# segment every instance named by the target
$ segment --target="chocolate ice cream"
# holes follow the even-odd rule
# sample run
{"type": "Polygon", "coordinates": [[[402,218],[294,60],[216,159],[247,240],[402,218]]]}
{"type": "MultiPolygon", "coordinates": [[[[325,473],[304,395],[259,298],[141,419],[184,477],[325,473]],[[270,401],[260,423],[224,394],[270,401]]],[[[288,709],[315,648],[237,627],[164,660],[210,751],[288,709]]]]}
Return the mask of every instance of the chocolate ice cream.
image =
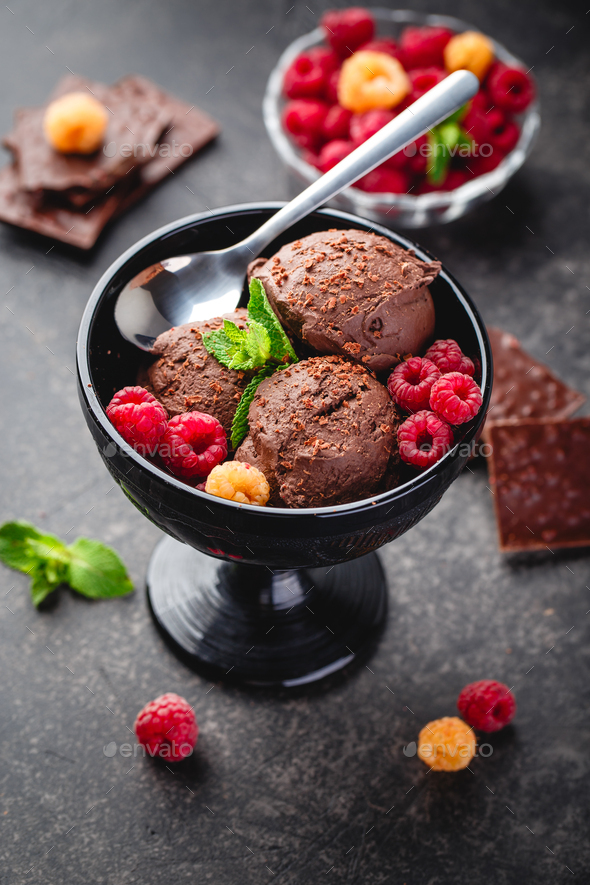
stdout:
{"type": "MultiPolygon", "coordinates": [[[[210,320],[184,324],[161,334],[156,340],[152,351],[158,358],[147,368],[147,378],[141,375],[139,381],[164,405],[171,417],[187,411],[200,411],[211,415],[219,420],[229,437],[233,418],[243,392],[253,373],[234,371],[223,366],[205,350],[202,340],[202,335],[222,327],[223,318],[215,318],[210,320]]],[[[246,328],[247,313],[243,308],[224,317],[234,322],[241,328],[246,328]]]]}
{"type": "Polygon", "coordinates": [[[424,263],[412,252],[403,249],[384,237],[356,230],[316,232],[283,247],[270,260],[258,259],[250,264],[249,275],[261,280],[271,305],[286,328],[319,353],[347,356],[378,372],[391,369],[406,354],[422,354],[434,335],[435,310],[428,286],[437,276],[441,266],[439,262],[424,263]]]}
{"type": "Polygon", "coordinates": [[[362,499],[372,494],[378,489],[397,444],[396,431],[399,419],[388,392],[363,366],[337,356],[323,356],[308,359],[280,371],[260,384],[249,410],[250,433],[236,452],[236,459],[250,463],[262,470],[271,488],[271,502],[282,506],[299,507],[336,505],[362,499]]]}

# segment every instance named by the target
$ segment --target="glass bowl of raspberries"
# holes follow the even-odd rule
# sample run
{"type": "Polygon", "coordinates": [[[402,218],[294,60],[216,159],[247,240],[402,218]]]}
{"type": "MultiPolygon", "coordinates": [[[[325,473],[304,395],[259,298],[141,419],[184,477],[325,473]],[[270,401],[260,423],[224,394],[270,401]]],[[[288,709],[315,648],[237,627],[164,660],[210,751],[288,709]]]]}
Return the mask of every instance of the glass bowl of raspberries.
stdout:
{"type": "MultiPolygon", "coordinates": [[[[310,455],[303,470],[315,469],[321,494],[337,491],[356,469],[376,475],[376,462],[371,453],[378,440],[398,434],[380,483],[339,504],[309,506],[277,504],[269,499],[270,472],[263,463],[261,472],[236,450],[226,408],[234,410],[252,375],[222,368],[211,352],[204,358],[201,333],[191,323],[165,332],[159,337],[174,345],[162,355],[149,356],[121,337],[113,311],[121,289],[144,268],[175,255],[230,246],[253,232],[283,204],[269,203],[235,206],[186,217],[157,230],[130,248],[108,268],[92,293],[82,319],[77,344],[78,389],[84,416],[105,466],[130,502],[165,534],[147,566],[148,601],[159,629],[178,655],[201,672],[246,683],[292,685],[319,679],[355,661],[364,661],[376,644],[387,613],[387,584],[376,551],[417,524],[434,507],[468,462],[482,428],[492,388],[491,350],[483,321],[462,286],[429,253],[397,233],[347,213],[325,209],[312,213],[277,239],[255,263],[269,264],[278,278],[283,274],[275,253],[315,237],[334,244],[342,257],[326,263],[328,273],[352,255],[360,276],[377,261],[381,268],[398,263],[411,300],[419,274],[428,274],[427,314],[432,318],[419,356],[401,355],[394,369],[367,368],[361,362],[333,355],[311,357],[303,344],[291,338],[297,362],[287,363],[260,383],[268,387],[250,404],[249,421],[274,440],[281,412],[280,389],[284,382],[295,422],[308,419],[317,432],[302,437],[310,455]],[[355,445],[339,482],[330,481],[321,464],[333,466],[322,452],[328,426],[343,444],[360,430],[363,434],[360,449],[355,445]],[[322,407],[314,425],[313,399],[348,385],[351,392],[340,405],[322,407]],[[393,426],[362,424],[368,410],[384,407],[393,426]],[[172,409],[174,397],[184,390],[187,398],[182,409],[172,409]],[[189,372],[190,388],[182,388],[182,372],[189,372]],[[224,384],[231,384],[231,396],[224,399],[224,384]],[[266,417],[252,419],[254,406],[266,417]],[[367,242],[376,244],[371,258],[367,242]],[[146,359],[153,373],[146,376],[146,359]]],[[[228,329],[239,343],[252,307],[252,279],[228,329]]],[[[377,346],[387,330],[386,317],[374,336],[377,346]]],[[[274,326],[270,348],[285,344],[274,326]]],[[[265,319],[260,291],[256,300],[261,321],[265,319]]],[[[343,282],[342,300],[352,293],[351,285],[343,282]]],[[[334,310],[336,298],[327,290],[329,310],[334,310]]],[[[265,336],[250,319],[259,341],[265,336]]],[[[385,278],[384,293],[396,288],[385,278]]],[[[211,333],[220,328],[209,319],[211,333]]],[[[355,302],[351,316],[361,313],[355,302]]]]}
{"type": "Polygon", "coordinates": [[[466,67],[480,78],[481,89],[468,105],[406,147],[333,200],[333,205],[389,226],[416,228],[453,221],[498,193],[529,155],[541,124],[534,80],[526,65],[496,41],[455,18],[409,11],[353,7],[325,12],[319,27],[289,44],[268,79],[263,105],[263,115],[268,135],[288,170],[308,184],[333,166],[451,72],[466,67]]]}

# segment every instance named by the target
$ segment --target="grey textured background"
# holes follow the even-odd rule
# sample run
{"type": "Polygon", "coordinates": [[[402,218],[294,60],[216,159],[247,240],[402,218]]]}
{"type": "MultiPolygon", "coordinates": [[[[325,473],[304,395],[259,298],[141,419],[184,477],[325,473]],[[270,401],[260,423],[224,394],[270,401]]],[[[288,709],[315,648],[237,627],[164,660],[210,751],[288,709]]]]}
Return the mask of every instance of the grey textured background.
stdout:
{"type": "MultiPolygon", "coordinates": [[[[75,392],[74,347],[79,319],[94,282],[116,256],[145,233],[182,215],[223,204],[289,197],[287,179],[262,130],[261,101],[266,77],[285,44],[314,25],[328,2],[291,0],[131,0],[116,2],[14,0],[0,10],[0,132],[8,131],[15,106],[41,104],[67,64],[75,72],[108,81],[135,70],[212,113],[224,127],[220,140],[117,223],[86,258],[30,235],[4,227],[0,230],[2,451],[0,478],[2,519],[24,518],[70,539],[84,533],[113,544],[127,562],[138,591],[128,599],[92,604],[64,589],[43,613],[33,610],[24,576],[0,570],[0,881],[1,885],[154,884],[175,882],[260,883],[498,883],[587,881],[590,874],[587,612],[590,608],[590,562],[587,552],[508,559],[497,552],[493,512],[483,465],[463,474],[436,509],[416,528],[381,552],[392,590],[388,628],[369,669],[298,694],[251,692],[207,682],[184,668],[162,644],[148,615],[143,586],[147,561],[159,534],[113,487],[85,428],[75,392]],[[494,753],[458,775],[429,774],[417,759],[407,759],[401,750],[430,718],[453,714],[457,694],[466,681],[494,677],[516,686],[518,714],[513,726],[490,738],[494,753]],[[104,756],[104,745],[130,741],[133,718],[146,701],[170,689],[194,701],[202,731],[195,756],[172,771],[147,760],[104,756]]],[[[486,320],[512,332],[565,379],[590,395],[588,211],[590,196],[588,15],[580,4],[498,0],[483,3],[420,1],[414,8],[457,14],[492,34],[535,67],[541,91],[543,128],[531,160],[500,196],[461,222],[418,233],[418,239],[442,259],[474,296],[486,320]]]]}

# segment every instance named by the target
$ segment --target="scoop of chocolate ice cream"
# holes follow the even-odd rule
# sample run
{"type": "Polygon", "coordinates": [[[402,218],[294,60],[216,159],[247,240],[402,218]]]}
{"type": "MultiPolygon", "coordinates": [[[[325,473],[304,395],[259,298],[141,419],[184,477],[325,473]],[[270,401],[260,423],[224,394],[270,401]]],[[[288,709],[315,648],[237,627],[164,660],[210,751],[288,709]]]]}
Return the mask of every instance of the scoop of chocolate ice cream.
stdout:
{"type": "Polygon", "coordinates": [[[235,459],[249,462],[263,471],[271,488],[271,503],[293,507],[330,506],[362,499],[376,491],[390,462],[390,456],[397,446],[396,431],[399,419],[388,392],[363,366],[337,356],[313,357],[282,370],[262,382],[258,388],[249,410],[250,433],[236,452],[235,459]]]}
{"type": "Polygon", "coordinates": [[[403,249],[384,237],[356,230],[333,230],[313,234],[284,246],[269,260],[258,259],[250,264],[249,275],[261,279],[272,307],[287,329],[320,353],[348,356],[377,372],[388,370],[397,364],[403,355],[422,353],[434,334],[435,310],[428,286],[437,276],[441,267],[439,262],[424,263],[412,252],[403,249]]]}
{"type": "MultiPolygon", "coordinates": [[[[252,377],[252,373],[231,370],[221,365],[205,348],[202,341],[202,335],[222,327],[223,318],[215,318],[210,320],[185,324],[171,329],[158,336],[152,351],[157,357],[151,364],[140,376],[139,381],[164,405],[171,417],[187,411],[201,411],[217,418],[229,436],[234,415],[244,389],[252,377]]],[[[242,328],[246,328],[247,313],[243,308],[225,316],[242,328]]]]}

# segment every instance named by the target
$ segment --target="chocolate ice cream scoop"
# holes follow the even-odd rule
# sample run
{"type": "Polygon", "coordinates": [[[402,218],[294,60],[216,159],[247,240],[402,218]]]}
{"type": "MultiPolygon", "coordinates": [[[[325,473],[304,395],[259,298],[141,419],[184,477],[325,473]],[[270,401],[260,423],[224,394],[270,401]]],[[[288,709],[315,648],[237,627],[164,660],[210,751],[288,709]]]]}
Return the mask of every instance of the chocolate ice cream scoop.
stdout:
{"type": "Polygon", "coordinates": [[[324,356],[307,359],[281,371],[260,383],[249,410],[250,433],[236,452],[236,459],[248,462],[262,470],[271,488],[271,503],[293,507],[332,506],[366,498],[377,490],[388,465],[391,453],[397,445],[396,432],[399,419],[388,392],[363,366],[337,356],[324,356]]]}
{"type": "MultiPolygon", "coordinates": [[[[152,351],[158,358],[147,368],[147,379],[143,372],[138,380],[164,405],[171,417],[187,411],[202,411],[218,419],[229,437],[233,418],[243,391],[252,377],[252,373],[239,372],[225,367],[206,351],[202,341],[202,335],[222,327],[223,317],[209,320],[181,325],[159,335],[152,351]]],[[[242,328],[246,328],[247,313],[243,308],[225,316],[242,328]]]]}
{"type": "Polygon", "coordinates": [[[437,276],[441,267],[439,262],[424,263],[412,252],[403,249],[384,237],[357,230],[332,230],[315,233],[284,246],[270,260],[258,259],[249,266],[249,277],[257,277],[263,284],[271,305],[287,329],[320,353],[347,356],[378,372],[393,368],[405,354],[421,354],[434,335],[435,310],[428,286],[437,276]]]}

